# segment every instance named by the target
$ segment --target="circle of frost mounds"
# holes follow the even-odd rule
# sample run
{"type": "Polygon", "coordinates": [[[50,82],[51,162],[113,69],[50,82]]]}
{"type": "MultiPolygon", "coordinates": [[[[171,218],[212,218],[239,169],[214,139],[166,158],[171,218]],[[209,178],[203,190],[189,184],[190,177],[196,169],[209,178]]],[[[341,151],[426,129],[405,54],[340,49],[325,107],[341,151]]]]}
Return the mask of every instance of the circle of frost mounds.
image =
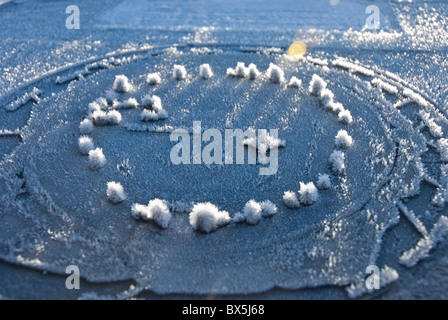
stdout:
{"type": "MultiPolygon", "coordinates": [[[[178,214],[170,219],[165,207],[159,205],[135,207],[135,214],[168,228],[162,232],[148,227],[134,227],[121,208],[130,201],[112,207],[104,193],[104,186],[119,176],[111,164],[92,171],[82,159],[70,168],[70,161],[57,162],[58,156],[70,157],[93,147],[86,140],[73,151],[60,138],[89,133],[92,125],[87,121],[80,126],[87,104],[93,100],[89,79],[70,84],[70,89],[52,97],[40,95],[45,104],[38,105],[27,127],[20,132],[23,142],[0,166],[3,200],[0,204],[0,211],[10,222],[0,241],[0,255],[3,260],[57,273],[64,274],[66,266],[76,261],[86,279],[92,281],[113,281],[133,279],[140,290],[146,288],[158,293],[184,292],[202,294],[213,292],[226,294],[259,292],[275,287],[292,289],[327,285],[350,286],[349,295],[355,297],[364,293],[358,282],[364,278],[365,266],[376,263],[385,230],[399,221],[399,211],[414,225],[424,240],[398,258],[403,265],[411,267],[431,251],[446,229],[445,220],[434,217],[435,228],[426,229],[415,213],[407,208],[403,200],[411,196],[418,196],[422,179],[433,182],[438,206],[443,206],[446,180],[434,181],[424,169],[421,157],[426,150],[427,134],[433,134],[435,148],[446,159],[446,141],[440,135],[446,136],[446,120],[433,103],[402,83],[384,75],[338,58],[330,62],[318,59],[303,59],[301,73],[283,75],[275,66],[281,66],[281,56],[275,63],[268,78],[258,70],[257,65],[273,63],[273,56],[232,53],[235,62],[249,57],[259,63],[240,64],[227,72],[212,63],[213,75],[209,80],[242,81],[252,80],[248,86],[262,80],[264,85],[289,86],[303,97],[309,97],[313,109],[307,110],[335,124],[320,170],[313,179],[322,194],[312,206],[288,210],[281,200],[284,191],[293,188],[285,197],[291,207],[300,206],[299,182],[286,186],[279,185],[277,204],[267,203],[257,206],[251,203],[242,218],[256,222],[262,216],[278,212],[269,223],[260,223],[251,228],[232,225],[223,232],[201,235],[188,228],[189,215],[178,214]],[[356,170],[357,158],[349,155],[369,146],[369,156],[359,160],[371,181],[366,189],[352,173],[356,170]],[[346,95],[351,91],[340,88],[335,96],[326,90],[332,87],[320,82],[335,76],[349,87],[355,85],[366,97],[346,95]],[[335,136],[341,128],[347,129],[348,124],[355,144],[344,151],[335,149],[335,136]],[[74,179],[72,171],[93,175],[89,185],[61,187],[74,179]],[[418,124],[411,123],[401,111],[409,105],[409,100],[414,107],[423,108],[418,124]],[[359,189],[359,193],[352,194],[354,200],[338,206],[322,202],[335,193],[348,196],[359,189]],[[368,101],[367,96],[374,98],[360,110],[347,110],[354,101],[368,101]],[[392,92],[399,96],[399,102],[394,106],[382,91],[392,92]],[[47,175],[47,171],[61,173],[56,176],[47,175]],[[309,92],[305,85],[314,79],[309,92]],[[370,132],[367,138],[358,132],[370,132]]],[[[124,130],[126,118],[118,119],[118,114],[108,114],[104,106],[136,92],[138,84],[119,77],[114,91],[109,91],[105,98],[88,107],[98,114],[92,121],[95,125],[120,124],[120,134],[143,131],[124,130]]],[[[190,62],[186,69],[165,64],[164,78],[179,85],[191,85],[192,75],[202,65],[211,61],[197,55],[181,55],[190,62]]],[[[123,155],[111,150],[113,143],[92,133],[94,147],[103,148],[108,163],[123,155]]],[[[145,58],[133,60],[123,57],[124,66],[116,66],[115,75],[131,74],[132,63],[145,63],[145,58]]],[[[304,189],[302,202],[311,203],[315,198],[315,190],[309,181],[309,187],[304,189]]],[[[105,68],[92,77],[99,82],[113,69],[105,68]]],[[[205,231],[213,229],[216,225],[205,219],[200,225],[205,231]]],[[[137,106],[134,100],[121,106],[132,112],[137,106]]],[[[294,114],[293,108],[284,104],[283,116],[294,114]]],[[[159,88],[157,77],[146,80],[155,89],[159,88]]],[[[117,135],[118,143],[125,145],[133,142],[117,135]]],[[[237,109],[227,117],[232,120],[243,110],[237,109]]],[[[58,78],[57,85],[63,85],[64,78],[58,78]]],[[[395,274],[385,267],[384,274],[395,274]]],[[[159,129],[147,126],[143,130],[159,129]]],[[[177,60],[175,64],[179,66],[184,62],[177,60]]],[[[204,75],[211,74],[203,68],[204,75]]]]}

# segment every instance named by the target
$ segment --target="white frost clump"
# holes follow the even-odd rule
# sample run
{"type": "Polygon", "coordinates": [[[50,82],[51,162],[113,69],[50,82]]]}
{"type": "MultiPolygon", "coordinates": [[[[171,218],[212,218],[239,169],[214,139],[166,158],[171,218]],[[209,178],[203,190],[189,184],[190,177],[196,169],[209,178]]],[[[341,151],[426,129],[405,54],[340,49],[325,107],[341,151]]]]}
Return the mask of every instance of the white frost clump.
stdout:
{"type": "Polygon", "coordinates": [[[155,95],[149,96],[151,95],[148,95],[143,98],[142,103],[142,105],[146,108],[142,111],[140,116],[141,120],[145,122],[162,120],[167,118],[168,116],[167,112],[163,108],[161,98],[155,95]],[[151,110],[145,109],[149,108],[153,110],[151,110]]]}
{"type": "Polygon", "coordinates": [[[161,98],[155,95],[146,95],[142,100],[142,104],[144,108],[149,108],[154,110],[159,111],[163,109],[162,102],[161,98]]]}
{"type": "Polygon", "coordinates": [[[301,88],[302,86],[302,80],[298,79],[297,77],[293,76],[290,80],[288,84],[289,87],[297,88],[301,88]]]}
{"type": "Polygon", "coordinates": [[[185,80],[187,77],[187,72],[185,67],[181,65],[174,65],[173,70],[173,78],[180,81],[181,80],[185,80]]]}
{"type": "Polygon", "coordinates": [[[126,196],[124,192],[123,186],[119,183],[115,182],[108,182],[107,185],[107,196],[110,202],[114,204],[118,204],[126,200],[126,196]]]}
{"type": "Polygon", "coordinates": [[[272,63],[270,63],[270,65],[267,71],[267,76],[272,83],[280,84],[285,82],[285,74],[283,70],[278,66],[272,63]]]}
{"type": "Polygon", "coordinates": [[[122,121],[122,117],[121,113],[116,110],[113,110],[108,112],[102,111],[97,111],[93,112],[92,117],[93,123],[98,126],[114,125],[118,125],[122,121]]]}
{"type": "Polygon", "coordinates": [[[100,148],[96,148],[95,150],[91,150],[89,153],[89,164],[91,169],[94,170],[98,170],[103,167],[105,166],[106,162],[106,157],[105,157],[102,149],[100,148]]]}
{"type": "Polygon", "coordinates": [[[162,80],[160,75],[157,73],[153,73],[148,75],[146,80],[149,85],[156,85],[160,84],[162,80]]]}
{"type": "Polygon", "coordinates": [[[200,66],[199,71],[200,77],[205,80],[209,79],[213,77],[213,72],[210,65],[208,64],[204,64],[200,66]]]}
{"type": "Polygon", "coordinates": [[[148,220],[151,216],[148,207],[145,205],[137,204],[133,204],[131,209],[133,218],[137,220],[141,219],[148,220]]]}
{"type": "Polygon", "coordinates": [[[130,98],[122,102],[114,101],[113,105],[113,109],[130,109],[137,108],[139,105],[138,101],[134,98],[130,98]]]}
{"type": "Polygon", "coordinates": [[[79,128],[81,134],[86,135],[91,134],[93,131],[93,124],[91,120],[89,119],[85,119],[80,123],[79,128]]]}
{"type": "Polygon", "coordinates": [[[438,141],[439,151],[441,156],[441,160],[447,162],[448,162],[448,139],[443,138],[438,141]]]}
{"type": "MultiPolygon", "coordinates": [[[[96,111],[100,111],[102,110],[102,106],[95,101],[96,102],[93,102],[89,103],[88,110],[89,108],[89,113],[92,113],[96,111]]],[[[106,105],[107,107],[107,104],[106,105]]]]}
{"type": "Polygon", "coordinates": [[[332,169],[335,174],[341,174],[344,172],[345,168],[345,155],[342,151],[336,150],[330,155],[330,159],[329,159],[331,166],[332,169]]]}
{"type": "Polygon", "coordinates": [[[155,200],[151,200],[147,206],[139,204],[134,204],[132,207],[132,214],[135,219],[139,219],[141,218],[145,220],[151,220],[155,222],[159,227],[163,229],[167,229],[172,218],[172,215],[166,203],[166,201],[158,199],[153,199],[155,200]]]}
{"type": "Polygon", "coordinates": [[[282,148],[286,146],[286,142],[287,141],[276,138],[268,133],[265,133],[267,134],[260,135],[258,139],[258,143],[257,144],[257,139],[252,138],[248,138],[244,140],[243,139],[243,144],[255,149],[263,149],[264,151],[268,151],[272,149],[277,149],[282,148]]]}
{"type": "Polygon", "coordinates": [[[244,208],[244,213],[245,219],[248,224],[254,225],[258,224],[262,217],[262,209],[261,205],[254,200],[249,200],[251,201],[247,202],[244,208]]]}
{"type": "Polygon", "coordinates": [[[422,119],[422,120],[425,125],[429,130],[431,134],[434,138],[442,138],[443,136],[443,131],[441,127],[436,123],[434,119],[432,119],[430,114],[425,112],[426,111],[420,110],[419,114],[422,119]]]}
{"type": "Polygon", "coordinates": [[[237,224],[245,222],[245,218],[243,214],[241,212],[237,212],[239,213],[236,213],[232,219],[232,222],[237,224]]]}
{"type": "Polygon", "coordinates": [[[122,120],[122,116],[120,112],[116,110],[112,110],[107,113],[108,123],[108,124],[112,125],[116,125],[120,124],[122,120]]]}
{"type": "Polygon", "coordinates": [[[150,214],[151,212],[152,219],[158,226],[164,229],[168,228],[168,226],[171,220],[172,216],[172,215],[165,201],[158,199],[154,199],[149,202],[148,207],[150,214]]]}
{"type": "Polygon", "coordinates": [[[338,115],[345,110],[344,106],[340,103],[339,102],[329,101],[325,106],[325,107],[327,110],[332,112],[338,115]]]}
{"type": "Polygon", "coordinates": [[[108,121],[107,112],[100,110],[96,111],[94,111],[91,116],[94,124],[99,126],[103,126],[108,125],[108,121]]]}
{"type": "Polygon", "coordinates": [[[312,95],[320,97],[322,90],[326,88],[327,84],[322,78],[315,74],[314,74],[310,83],[309,89],[309,93],[312,95]]]}
{"type": "Polygon", "coordinates": [[[311,205],[315,203],[318,199],[318,190],[312,181],[306,184],[307,183],[300,182],[300,188],[299,192],[300,198],[300,203],[304,205],[311,205]]]}
{"type": "Polygon", "coordinates": [[[99,98],[94,101],[100,106],[101,110],[105,110],[107,108],[108,104],[107,99],[102,97],[99,98]]]}
{"type": "Polygon", "coordinates": [[[89,152],[94,149],[94,144],[91,138],[89,137],[84,136],[80,137],[78,142],[79,148],[80,151],[82,155],[89,155],[89,152]]]}
{"type": "Polygon", "coordinates": [[[113,89],[115,92],[122,93],[127,93],[133,90],[133,86],[132,85],[127,77],[123,75],[118,75],[120,76],[116,76],[115,79],[112,90],[113,89]]]}
{"type": "Polygon", "coordinates": [[[248,76],[249,80],[256,80],[261,74],[261,72],[260,72],[255,64],[251,63],[248,68],[248,76]]]}
{"type": "Polygon", "coordinates": [[[329,175],[327,174],[319,174],[318,180],[317,183],[317,187],[321,190],[326,190],[331,188],[332,186],[331,179],[329,175]]]}
{"type": "Polygon", "coordinates": [[[168,112],[167,114],[166,110],[158,110],[160,111],[150,110],[145,109],[141,112],[140,117],[141,121],[145,122],[156,121],[162,120],[167,118],[168,116],[168,112]]]}
{"type": "Polygon", "coordinates": [[[291,209],[299,208],[300,207],[300,203],[295,192],[291,191],[286,191],[283,196],[283,200],[286,206],[291,209]]]}
{"type": "Polygon", "coordinates": [[[320,100],[325,106],[329,104],[329,103],[334,101],[335,96],[333,92],[329,89],[327,88],[325,88],[321,90],[319,97],[320,100]]]}
{"type": "Polygon", "coordinates": [[[106,111],[99,110],[92,113],[92,119],[94,124],[98,126],[105,126],[109,124],[109,122],[106,111]]]}
{"type": "Polygon", "coordinates": [[[341,111],[338,116],[339,116],[339,121],[346,124],[351,124],[353,122],[353,118],[350,111],[346,109],[346,110],[341,111]]]}
{"type": "Polygon", "coordinates": [[[353,144],[353,139],[348,133],[346,130],[339,130],[337,135],[335,139],[335,143],[337,147],[346,148],[350,148],[353,144]]]}
{"type": "Polygon", "coordinates": [[[261,202],[260,204],[262,211],[262,216],[268,218],[266,217],[271,217],[275,215],[276,214],[278,209],[276,205],[270,201],[268,200],[261,202]]]}
{"type": "Polygon", "coordinates": [[[245,63],[241,62],[238,62],[236,67],[235,69],[229,68],[227,70],[227,75],[230,76],[240,78],[247,78],[249,74],[249,71],[247,67],[246,69],[245,63]]]}
{"type": "Polygon", "coordinates": [[[190,223],[196,231],[208,233],[215,231],[219,228],[227,224],[231,221],[229,214],[225,211],[219,211],[217,207],[210,203],[199,203],[194,206],[191,212],[189,217],[190,223]]]}

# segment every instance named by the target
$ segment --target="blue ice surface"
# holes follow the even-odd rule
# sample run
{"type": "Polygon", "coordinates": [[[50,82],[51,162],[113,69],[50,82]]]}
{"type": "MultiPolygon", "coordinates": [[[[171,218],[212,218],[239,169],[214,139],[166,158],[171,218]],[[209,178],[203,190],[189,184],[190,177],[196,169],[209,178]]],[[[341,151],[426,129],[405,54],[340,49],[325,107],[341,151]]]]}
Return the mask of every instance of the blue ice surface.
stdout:
{"type": "MultiPolygon", "coordinates": [[[[243,1],[235,0],[222,1],[218,0],[201,0],[197,1],[187,0],[182,1],[142,0],[125,0],[120,2],[114,7],[104,13],[98,23],[105,26],[112,26],[174,28],[214,27],[218,29],[233,30],[294,30],[305,27],[315,28],[325,30],[334,30],[361,29],[365,24],[367,15],[365,10],[370,4],[363,1],[341,1],[334,5],[328,0],[280,0],[276,1],[254,0],[243,1]]],[[[382,27],[390,27],[389,19],[383,19],[382,27]]]]}

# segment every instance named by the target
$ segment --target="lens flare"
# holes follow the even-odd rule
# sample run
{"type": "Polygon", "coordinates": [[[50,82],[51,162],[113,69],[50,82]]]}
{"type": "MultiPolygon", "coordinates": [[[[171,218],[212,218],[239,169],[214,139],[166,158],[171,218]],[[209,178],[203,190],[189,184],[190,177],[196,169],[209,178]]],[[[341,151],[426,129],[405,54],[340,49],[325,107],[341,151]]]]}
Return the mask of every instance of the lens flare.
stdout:
{"type": "Polygon", "coordinates": [[[302,41],[294,41],[289,48],[287,52],[287,55],[291,57],[293,60],[297,60],[304,56],[307,50],[307,48],[306,44],[302,41]]]}

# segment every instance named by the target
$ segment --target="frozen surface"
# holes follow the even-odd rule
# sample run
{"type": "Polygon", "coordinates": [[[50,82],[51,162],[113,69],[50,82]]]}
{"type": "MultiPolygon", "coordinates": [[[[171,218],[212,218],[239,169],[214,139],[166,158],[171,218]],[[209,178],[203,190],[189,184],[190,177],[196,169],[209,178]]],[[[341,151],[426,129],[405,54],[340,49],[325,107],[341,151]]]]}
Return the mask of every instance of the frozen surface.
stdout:
{"type": "MultiPolygon", "coordinates": [[[[301,27],[308,26],[326,30],[345,30],[350,28],[359,29],[363,27],[365,23],[364,13],[366,9],[367,1],[342,1],[336,6],[329,5],[329,0],[289,0],[267,1],[252,0],[244,1],[233,0],[227,1],[216,1],[210,2],[206,0],[195,1],[191,0],[168,2],[161,0],[156,1],[142,0],[124,0],[106,12],[101,16],[99,24],[107,26],[115,26],[163,28],[181,28],[208,27],[231,30],[287,30],[296,30],[301,27]]],[[[385,21],[385,26],[390,26],[389,17],[385,21]]]]}
{"type": "MultiPolygon", "coordinates": [[[[447,92],[447,5],[439,1],[402,2],[386,1],[379,3],[383,22],[381,31],[364,30],[366,1],[341,1],[335,6],[325,1],[232,1],[228,2],[152,1],[108,1],[99,4],[79,1],[82,18],[81,30],[65,30],[65,1],[13,1],[0,6],[1,75],[0,80],[0,259],[18,268],[2,266],[7,278],[22,272],[25,265],[35,283],[46,282],[35,274],[35,269],[63,276],[68,265],[77,264],[91,292],[82,291],[78,297],[112,296],[122,298],[152,294],[238,295],[271,292],[271,297],[283,297],[272,288],[309,292],[309,288],[320,288],[319,298],[372,296],[363,288],[366,267],[376,263],[384,273],[383,289],[396,286],[390,297],[412,296],[417,287],[405,283],[414,271],[430,270],[432,264],[447,268],[441,252],[446,244],[446,182],[447,92]],[[214,128],[222,132],[229,128],[278,129],[283,148],[279,149],[279,170],[274,176],[259,176],[259,165],[174,165],[170,159],[170,132],[178,128],[193,132],[193,121],[201,121],[202,130],[214,128]],[[86,133],[107,160],[93,171],[85,154],[92,145],[79,145],[79,138],[86,133]],[[206,233],[196,232],[190,215],[195,205],[209,202],[211,209],[203,214],[206,233]],[[304,59],[286,55],[290,44],[300,39],[309,45],[304,59]],[[243,64],[257,69],[256,76],[233,77],[227,75],[228,69],[243,64]],[[288,208],[282,198],[286,191],[293,191],[302,202],[299,208],[288,208]],[[332,170],[334,155],[344,152],[344,170],[332,170]],[[133,219],[133,208],[142,203],[140,212],[148,212],[148,221],[133,219]],[[314,186],[323,175],[330,175],[331,185],[318,191],[314,186]],[[93,107],[93,131],[79,126],[88,119],[93,107]],[[214,76],[205,78],[203,66],[208,64],[214,76]],[[148,75],[156,73],[161,77],[149,85],[148,75]],[[349,112],[353,122],[338,120],[349,112]],[[119,183],[122,188],[107,188],[110,182],[119,183]],[[275,215],[264,212],[268,203],[275,215]],[[298,85],[287,86],[294,76],[298,85]],[[93,283],[110,284],[111,290],[93,283]],[[141,114],[151,114],[143,122],[141,114]],[[124,289],[117,283],[130,284],[124,289]]],[[[446,281],[427,281],[438,293],[446,281]]],[[[19,297],[21,288],[12,293],[7,286],[1,295],[19,297]]]]}

